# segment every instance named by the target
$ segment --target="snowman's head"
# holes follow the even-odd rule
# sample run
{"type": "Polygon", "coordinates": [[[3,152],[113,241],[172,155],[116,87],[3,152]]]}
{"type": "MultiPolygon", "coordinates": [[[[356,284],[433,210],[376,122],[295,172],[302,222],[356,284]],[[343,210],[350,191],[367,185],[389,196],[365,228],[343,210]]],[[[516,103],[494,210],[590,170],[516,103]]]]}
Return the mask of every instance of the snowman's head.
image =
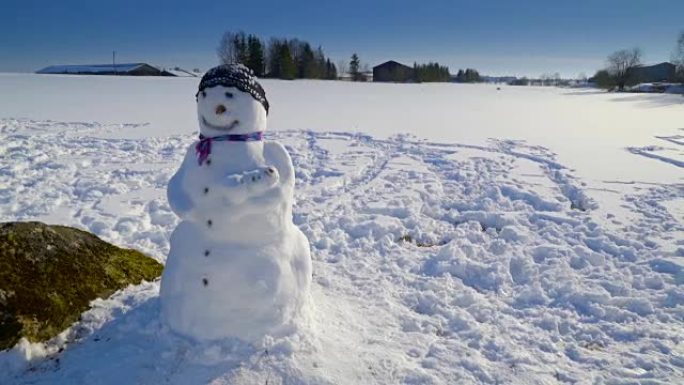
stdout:
{"type": "Polygon", "coordinates": [[[238,64],[215,66],[205,74],[200,82],[197,98],[197,109],[201,135],[209,137],[230,134],[242,134],[266,130],[268,106],[264,91],[250,69],[238,64]]]}

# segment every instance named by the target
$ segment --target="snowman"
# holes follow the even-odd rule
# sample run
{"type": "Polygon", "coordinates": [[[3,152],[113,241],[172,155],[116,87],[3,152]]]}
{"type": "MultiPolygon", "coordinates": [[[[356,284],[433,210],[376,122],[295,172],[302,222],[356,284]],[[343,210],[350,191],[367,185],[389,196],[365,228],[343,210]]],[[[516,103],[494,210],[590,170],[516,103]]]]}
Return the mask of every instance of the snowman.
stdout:
{"type": "Polygon", "coordinates": [[[290,156],[281,144],[263,140],[269,106],[263,89],[250,70],[238,63],[211,68],[201,79],[196,97],[200,132],[199,141],[191,145],[179,169],[169,182],[167,193],[171,209],[182,219],[170,238],[170,251],[162,277],[160,292],[162,321],[173,331],[200,341],[234,338],[255,342],[267,335],[278,336],[293,332],[306,313],[312,272],[308,239],[292,222],[294,171],[290,156]]]}

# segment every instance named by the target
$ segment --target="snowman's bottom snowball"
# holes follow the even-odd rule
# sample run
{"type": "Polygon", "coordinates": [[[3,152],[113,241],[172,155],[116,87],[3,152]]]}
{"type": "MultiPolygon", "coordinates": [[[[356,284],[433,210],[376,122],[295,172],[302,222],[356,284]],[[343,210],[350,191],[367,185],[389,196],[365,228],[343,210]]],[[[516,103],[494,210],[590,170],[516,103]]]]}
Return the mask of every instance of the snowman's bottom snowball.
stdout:
{"type": "Polygon", "coordinates": [[[190,221],[184,221],[176,228],[171,237],[171,250],[163,273],[160,292],[162,321],[176,332],[200,340],[212,340],[224,338],[238,338],[248,341],[255,341],[266,335],[278,336],[296,330],[298,321],[304,319],[310,305],[311,263],[308,240],[300,230],[292,224],[284,229],[281,236],[260,245],[243,246],[218,242],[203,235],[202,227],[190,221]]]}

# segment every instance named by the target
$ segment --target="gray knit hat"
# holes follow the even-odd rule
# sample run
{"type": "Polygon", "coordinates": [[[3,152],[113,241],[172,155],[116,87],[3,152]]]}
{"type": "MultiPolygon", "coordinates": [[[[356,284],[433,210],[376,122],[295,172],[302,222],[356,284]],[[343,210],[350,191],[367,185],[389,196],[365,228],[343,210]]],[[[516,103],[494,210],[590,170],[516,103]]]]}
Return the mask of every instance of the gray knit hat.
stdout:
{"type": "Polygon", "coordinates": [[[269,104],[262,86],[258,83],[257,79],[252,70],[241,64],[233,63],[216,66],[205,73],[200,82],[196,98],[204,89],[216,86],[234,87],[243,92],[249,93],[256,101],[260,102],[268,114],[269,104]]]}

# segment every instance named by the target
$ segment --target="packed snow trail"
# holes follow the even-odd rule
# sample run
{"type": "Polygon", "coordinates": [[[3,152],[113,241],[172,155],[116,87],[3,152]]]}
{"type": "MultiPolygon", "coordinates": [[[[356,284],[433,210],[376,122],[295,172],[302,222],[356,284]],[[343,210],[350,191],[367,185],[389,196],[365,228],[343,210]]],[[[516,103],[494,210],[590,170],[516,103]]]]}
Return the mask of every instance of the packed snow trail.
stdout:
{"type": "MultiPolygon", "coordinates": [[[[683,185],[640,185],[634,194],[603,192],[630,209],[631,218],[618,220],[591,198],[582,184],[546,149],[515,141],[493,140],[489,146],[433,143],[402,135],[381,141],[358,133],[273,132],[270,137],[285,144],[292,155],[297,179],[294,221],[310,239],[314,264],[314,318],[306,330],[287,339],[265,340],[255,346],[233,341],[196,345],[165,330],[159,323],[158,282],[128,288],[105,300],[97,300],[79,323],[50,345],[26,345],[0,355],[0,384],[96,383],[332,384],[562,384],[670,384],[684,381],[684,235],[683,185]],[[48,358],[25,361],[26,355],[44,355],[48,358]]],[[[165,199],[166,184],[193,137],[189,135],[135,140],[102,138],[122,126],[8,119],[0,121],[0,215],[2,220],[38,219],[82,227],[120,245],[135,247],[162,261],[168,252],[168,235],[177,222],[165,199]]]]}

